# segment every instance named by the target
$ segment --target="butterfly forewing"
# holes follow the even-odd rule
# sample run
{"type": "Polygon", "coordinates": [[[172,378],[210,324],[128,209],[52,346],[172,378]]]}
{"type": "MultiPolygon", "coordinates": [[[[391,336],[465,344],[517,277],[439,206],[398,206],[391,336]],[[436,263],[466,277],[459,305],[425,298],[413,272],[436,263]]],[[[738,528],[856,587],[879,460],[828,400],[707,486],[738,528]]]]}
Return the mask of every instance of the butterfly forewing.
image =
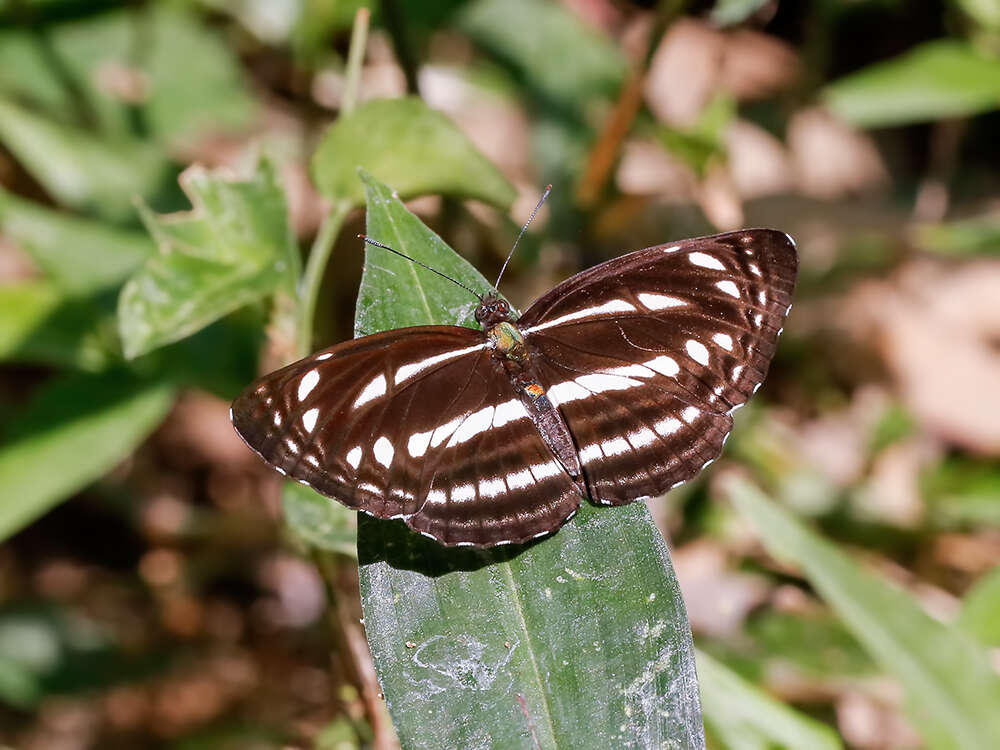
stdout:
{"type": "Polygon", "coordinates": [[[411,527],[447,544],[489,545],[526,540],[556,528],[577,508],[581,492],[553,459],[500,364],[494,360],[481,332],[459,327],[433,326],[393,330],[341,344],[261,378],[233,403],[233,423],[245,442],[278,470],[351,507],[384,518],[403,518],[411,527]]]}
{"type": "Polygon", "coordinates": [[[536,301],[518,322],[529,343],[539,375],[574,436],[592,499],[605,503],[626,503],[642,496],[659,494],[694,475],[719,454],[732,423],[728,412],[745,402],[764,379],[791,298],[798,261],[790,237],[774,230],[747,230],[654,247],[625,255],[572,277],[536,301]]]}

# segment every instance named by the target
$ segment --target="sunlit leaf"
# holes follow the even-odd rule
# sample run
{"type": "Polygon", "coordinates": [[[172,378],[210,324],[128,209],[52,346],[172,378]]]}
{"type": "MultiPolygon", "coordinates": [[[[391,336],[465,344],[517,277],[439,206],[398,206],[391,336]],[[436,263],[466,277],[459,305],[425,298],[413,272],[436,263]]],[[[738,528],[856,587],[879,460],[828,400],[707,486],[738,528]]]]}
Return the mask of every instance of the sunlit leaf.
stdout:
{"type": "Polygon", "coordinates": [[[133,195],[152,196],[161,188],[171,173],[171,167],[159,149],[152,145],[121,137],[111,140],[103,140],[85,131],[46,119],[0,97],[0,141],[56,200],[68,206],[98,213],[109,218],[119,220],[134,216],[133,195]]]}
{"type": "Polygon", "coordinates": [[[961,612],[957,623],[962,629],[976,637],[983,645],[995,648],[1000,646],[1000,564],[980,578],[964,597],[961,612]]]}
{"type": "Polygon", "coordinates": [[[198,167],[186,171],[181,183],[193,206],[192,212],[159,216],[143,207],[143,219],[160,249],[123,287],[119,301],[119,321],[125,355],[131,358],[187,336],[240,307],[282,289],[290,290],[298,274],[298,252],[289,228],[285,200],[272,165],[265,161],[249,179],[232,181],[198,167]]]}
{"type": "MultiPolygon", "coordinates": [[[[704,748],[689,626],[666,548],[643,503],[599,511],[585,502],[576,517],[554,535],[530,546],[482,551],[446,548],[405,528],[402,523],[359,517],[358,543],[365,626],[386,700],[403,748],[600,748],[639,747],[704,748]]],[[[358,334],[422,323],[468,323],[477,301],[450,283],[377,248],[369,248],[355,329],[358,334]]],[[[389,188],[367,177],[368,233],[480,290],[489,284],[392,196],[389,188]]]]}
{"type": "Polygon", "coordinates": [[[333,500],[320,495],[312,489],[295,482],[286,482],[282,490],[282,504],[286,525],[299,538],[312,547],[353,557],[357,556],[357,525],[356,512],[333,500]]]}
{"type": "Polygon", "coordinates": [[[990,666],[986,652],[968,636],[929,617],[909,594],[864,570],[836,546],[816,534],[746,481],[733,479],[728,485],[728,495],[741,513],[749,519],[772,554],[800,565],[806,577],[876,660],[899,680],[907,692],[909,716],[924,736],[928,746],[937,750],[986,750],[1000,746],[1000,679],[990,666]]]}
{"type": "Polygon", "coordinates": [[[826,87],[822,95],[829,107],[839,116],[855,125],[863,127],[880,127],[968,116],[996,109],[1000,104],[1000,59],[983,56],[969,43],[947,40],[925,43],[894,59],[875,64],[838,80],[826,87]]]}
{"type": "Polygon", "coordinates": [[[3,441],[0,445],[0,539],[6,538],[60,502],[100,477],[130,453],[163,419],[173,400],[173,389],[158,382],[147,382],[125,373],[108,372],[94,375],[75,375],[42,387],[23,412],[4,426],[3,441]]]}
{"type": "Polygon", "coordinates": [[[727,750],[771,750],[778,748],[820,750],[842,750],[843,746],[831,729],[783,704],[702,651],[697,651],[696,656],[707,733],[727,750]]]}
{"type": "Polygon", "coordinates": [[[0,234],[26,251],[59,287],[61,291],[75,295],[86,295],[118,284],[139,267],[155,250],[149,237],[139,232],[122,230],[109,225],[48,208],[0,190],[0,234]]]}
{"type": "Polygon", "coordinates": [[[356,172],[360,165],[380,180],[391,184],[403,199],[425,194],[446,194],[478,199],[504,207],[509,206],[515,195],[513,188],[499,172],[444,115],[430,108],[419,98],[373,100],[363,105],[352,113],[339,119],[327,130],[312,160],[312,173],[318,189],[330,198],[345,198],[360,205],[364,200],[363,186],[356,172]]]}

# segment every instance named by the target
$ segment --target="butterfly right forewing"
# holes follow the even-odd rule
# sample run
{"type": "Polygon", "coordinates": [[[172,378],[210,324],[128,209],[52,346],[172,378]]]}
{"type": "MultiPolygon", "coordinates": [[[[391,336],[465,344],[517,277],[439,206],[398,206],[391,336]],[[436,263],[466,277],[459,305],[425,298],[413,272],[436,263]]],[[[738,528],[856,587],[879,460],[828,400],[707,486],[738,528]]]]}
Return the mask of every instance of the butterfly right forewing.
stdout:
{"type": "Polygon", "coordinates": [[[575,440],[592,500],[604,503],[626,503],[643,496],[659,494],[694,475],[719,454],[732,424],[729,412],[746,401],[764,379],[791,299],[797,268],[795,246],[784,232],[747,230],[647,248],[606,262],[566,280],[534,303],[519,321],[530,347],[540,379],[565,418],[575,440]]]}

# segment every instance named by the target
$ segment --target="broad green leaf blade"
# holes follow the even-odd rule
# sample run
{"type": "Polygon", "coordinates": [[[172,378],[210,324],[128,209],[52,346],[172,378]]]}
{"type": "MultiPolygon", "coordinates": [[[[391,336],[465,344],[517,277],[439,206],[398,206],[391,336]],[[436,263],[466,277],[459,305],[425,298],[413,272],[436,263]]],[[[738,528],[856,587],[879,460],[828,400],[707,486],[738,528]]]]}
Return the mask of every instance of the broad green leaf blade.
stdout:
{"type": "Polygon", "coordinates": [[[968,116],[995,109],[1000,105],[1000,59],[982,56],[969,44],[957,41],[933,41],[919,46],[895,59],[875,64],[832,83],[823,92],[824,100],[838,116],[859,127],[881,127],[968,116]]]}
{"type": "Polygon", "coordinates": [[[296,482],[286,482],[282,489],[282,506],[286,525],[297,537],[312,547],[352,557],[357,557],[357,514],[340,503],[319,494],[313,490],[296,482]]]}
{"type": "Polygon", "coordinates": [[[351,114],[340,118],[327,130],[312,160],[312,175],[319,191],[332,199],[347,199],[358,205],[364,202],[364,189],[357,175],[358,166],[364,168],[380,180],[392,184],[402,199],[432,193],[479,199],[501,207],[509,207],[515,196],[514,189],[500,173],[444,115],[430,108],[420,98],[374,100],[362,105],[351,114]]]}
{"type": "Polygon", "coordinates": [[[0,362],[23,362],[66,366],[87,370],[98,370],[110,362],[115,345],[111,333],[112,317],[89,299],[69,299],[51,283],[44,280],[11,285],[0,285],[0,362]]]}
{"type": "Polygon", "coordinates": [[[457,25],[483,47],[512,68],[537,95],[575,113],[596,96],[614,96],[624,79],[626,68],[621,52],[608,38],[584,23],[564,5],[543,0],[477,0],[464,7],[457,19],[457,25]]]}
{"type": "Polygon", "coordinates": [[[0,539],[6,538],[57,504],[100,477],[130,453],[164,418],[173,400],[173,389],[161,383],[141,381],[126,373],[108,372],[99,374],[72,376],[42,388],[32,403],[11,423],[5,426],[3,442],[0,446],[0,539]]]}
{"type": "Polygon", "coordinates": [[[171,168],[164,155],[154,146],[119,137],[114,140],[101,140],[91,134],[41,117],[0,97],[0,141],[57,201],[68,206],[95,212],[112,220],[123,220],[134,215],[133,195],[152,196],[163,187],[171,173],[171,168]]]}
{"type": "MultiPolygon", "coordinates": [[[[599,511],[585,502],[577,516],[554,535],[530,546],[482,551],[446,548],[408,530],[402,523],[359,517],[358,541],[362,598],[367,633],[387,703],[404,748],[481,748],[514,749],[704,748],[704,742],[689,626],[666,546],[642,503],[599,511]]],[[[469,323],[476,301],[446,281],[378,248],[369,248],[359,301],[356,331],[359,335],[395,327],[431,323],[469,323]]],[[[477,289],[488,289],[487,282],[393,197],[389,189],[367,176],[368,233],[477,289]]]]}
{"type": "Polygon", "coordinates": [[[696,657],[706,729],[726,750],[770,750],[777,748],[820,750],[843,750],[843,745],[830,728],[790,708],[766,693],[702,651],[696,651],[696,657]]]}
{"type": "Polygon", "coordinates": [[[1000,647],[1000,564],[982,576],[965,595],[961,612],[956,625],[976,637],[979,642],[988,647],[1000,647]]]}
{"type": "Polygon", "coordinates": [[[129,359],[186,337],[232,311],[280,290],[291,291],[298,274],[299,256],[287,219],[285,199],[272,166],[266,161],[247,180],[233,181],[196,167],[187,171],[181,182],[194,208],[188,213],[158,216],[143,207],[143,217],[160,250],[125,284],[119,299],[119,322],[124,351],[129,359]]]}
{"type": "Polygon", "coordinates": [[[741,513],[751,520],[769,551],[802,566],[805,576],[878,662],[898,679],[907,691],[909,715],[922,732],[929,747],[939,750],[989,750],[1000,746],[1000,678],[992,670],[986,652],[967,635],[931,619],[907,593],[866,572],[837,547],[816,534],[746,481],[734,480],[728,485],[728,494],[741,513]]]}
{"type": "Polygon", "coordinates": [[[0,235],[15,243],[31,256],[65,294],[86,295],[118,284],[137,269],[155,251],[152,241],[141,233],[122,230],[109,225],[48,208],[20,198],[0,189],[0,235]]]}

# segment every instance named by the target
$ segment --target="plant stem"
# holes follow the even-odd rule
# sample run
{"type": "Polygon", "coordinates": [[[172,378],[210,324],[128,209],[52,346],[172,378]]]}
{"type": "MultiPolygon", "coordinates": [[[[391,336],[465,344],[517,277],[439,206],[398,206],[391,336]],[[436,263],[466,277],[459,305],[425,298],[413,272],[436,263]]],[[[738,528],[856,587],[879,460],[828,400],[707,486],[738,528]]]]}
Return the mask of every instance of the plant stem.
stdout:
{"type": "MultiPolygon", "coordinates": [[[[311,248],[305,270],[299,286],[299,305],[297,318],[296,354],[300,357],[307,356],[311,352],[315,311],[324,272],[336,238],[352,205],[349,200],[341,199],[335,202],[322,223],[311,248]]],[[[361,8],[356,13],[347,64],[344,94],[340,111],[340,117],[350,114],[356,106],[359,83],[371,12],[366,8],[361,8]]]]}
{"type": "Polygon", "coordinates": [[[341,116],[348,114],[353,111],[356,105],[361,69],[364,57],[370,19],[370,11],[364,7],[357,10],[353,27],[347,65],[344,92],[340,109],[341,116]]]}
{"type": "Polygon", "coordinates": [[[314,316],[319,293],[325,270],[334,242],[351,207],[351,203],[346,200],[338,200],[325,218],[314,240],[300,285],[296,351],[298,357],[305,357],[311,352],[314,316]]]}

